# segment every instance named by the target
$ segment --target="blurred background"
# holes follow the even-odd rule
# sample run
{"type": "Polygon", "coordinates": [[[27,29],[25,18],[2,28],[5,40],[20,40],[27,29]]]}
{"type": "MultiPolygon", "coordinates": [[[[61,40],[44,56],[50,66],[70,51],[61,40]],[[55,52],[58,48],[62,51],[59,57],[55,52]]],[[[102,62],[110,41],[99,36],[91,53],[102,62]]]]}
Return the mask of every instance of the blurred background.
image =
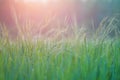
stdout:
{"type": "MultiPolygon", "coordinates": [[[[26,24],[32,26],[31,30],[33,31],[32,35],[36,35],[37,34],[42,30],[41,33],[44,34],[44,33],[52,28],[52,29],[56,28],[58,24],[61,28],[65,26],[66,25],[70,27],[74,22],[75,24],[76,22],[77,26],[82,26],[80,25],[85,24],[86,27],[90,29],[94,27],[94,29],[97,29],[102,20],[107,17],[108,18],[115,17],[119,19],[120,19],[119,14],[120,16],[120,0],[0,0],[0,23],[1,23],[0,27],[4,27],[2,26],[5,25],[9,31],[9,35],[10,33],[13,37],[17,36],[18,32],[18,30],[17,25],[22,26],[26,24]],[[40,29],[42,27],[40,26],[45,26],[44,29],[40,29]]],[[[68,32],[71,33],[71,32],[72,31],[68,32]]]]}

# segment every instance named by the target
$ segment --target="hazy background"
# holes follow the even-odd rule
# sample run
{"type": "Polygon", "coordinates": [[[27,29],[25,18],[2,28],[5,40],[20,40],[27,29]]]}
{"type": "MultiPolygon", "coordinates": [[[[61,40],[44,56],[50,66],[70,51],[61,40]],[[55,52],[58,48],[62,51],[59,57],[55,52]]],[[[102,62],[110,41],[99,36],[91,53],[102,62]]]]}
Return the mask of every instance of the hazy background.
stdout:
{"type": "MultiPolygon", "coordinates": [[[[47,3],[37,2],[38,3],[32,2],[26,2],[23,0],[0,0],[0,22],[1,24],[5,24],[8,29],[12,35],[16,36],[18,31],[17,32],[16,23],[17,21],[20,25],[21,26],[25,24],[27,22],[25,21],[30,21],[34,26],[33,28],[38,29],[40,29],[35,27],[36,26],[38,26],[38,24],[40,28],[42,24],[47,24],[45,23],[50,21],[49,20],[51,21],[50,24],[47,29],[49,30],[49,27],[52,26],[56,27],[57,20],[61,25],[62,27],[62,24],[66,23],[67,25],[71,25],[74,21],[73,17],[75,17],[76,21],[76,22],[78,25],[78,26],[84,23],[86,23],[89,28],[91,28],[91,27],[90,23],[93,22],[95,28],[97,28],[100,22],[106,17],[110,17],[117,16],[117,18],[119,18],[120,12],[120,0],[48,0],[48,2],[47,3]]],[[[46,29],[45,30],[46,32],[46,29]]],[[[44,34],[44,31],[43,32],[44,34]]]]}

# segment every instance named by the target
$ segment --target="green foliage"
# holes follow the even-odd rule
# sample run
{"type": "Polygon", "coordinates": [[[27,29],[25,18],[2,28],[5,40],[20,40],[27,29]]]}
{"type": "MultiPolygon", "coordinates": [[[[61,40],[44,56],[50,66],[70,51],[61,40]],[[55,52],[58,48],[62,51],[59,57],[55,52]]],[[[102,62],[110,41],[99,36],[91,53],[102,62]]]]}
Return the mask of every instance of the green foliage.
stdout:
{"type": "Polygon", "coordinates": [[[84,28],[87,29],[87,27],[85,26],[78,26],[75,22],[71,27],[71,33],[70,38],[65,38],[61,37],[59,40],[59,35],[62,36],[66,37],[63,33],[68,33],[70,28],[67,28],[70,26],[63,24],[63,29],[61,29],[61,25],[56,25],[57,29],[53,29],[56,30],[56,31],[54,39],[49,38],[45,39],[40,37],[40,39],[36,39],[34,40],[31,35],[32,31],[29,29],[33,26],[29,23],[26,23],[26,25],[22,27],[17,23],[18,30],[19,30],[17,39],[15,40],[10,40],[9,37],[8,33],[5,27],[1,28],[0,49],[0,80],[120,80],[120,59],[119,61],[120,55],[120,41],[119,34],[120,34],[118,22],[115,21],[119,21],[114,17],[110,18],[111,19],[106,18],[102,21],[96,31],[93,25],[93,29],[95,30],[84,30],[84,28]],[[114,37],[109,37],[109,34],[113,31],[116,33],[114,37]],[[88,32],[93,35],[89,35],[89,38],[88,36],[88,32]]]}
{"type": "Polygon", "coordinates": [[[34,42],[30,40],[23,40],[25,41],[20,40],[15,42],[11,42],[7,40],[6,41],[2,40],[0,40],[0,80],[120,80],[120,60],[119,62],[120,54],[120,40],[118,40],[110,41],[110,40],[102,42],[103,43],[92,41],[94,42],[88,41],[80,41],[70,40],[64,41],[66,40],[60,41],[51,41],[47,40],[45,41],[39,40],[36,42],[34,42]]]}
{"type": "MultiPolygon", "coordinates": [[[[24,26],[20,25],[16,18],[16,26],[18,30],[18,35],[14,41],[14,39],[10,40],[9,37],[9,30],[8,32],[5,25],[0,25],[0,37],[0,80],[120,80],[120,35],[120,30],[119,23],[120,21],[117,16],[113,17],[109,17],[111,18],[106,17],[100,24],[96,30],[93,22],[92,25],[92,29],[90,26],[88,21],[81,26],[76,23],[75,19],[73,24],[69,27],[68,24],[64,23],[61,24],[54,21],[54,23],[52,26],[56,26],[51,28],[50,29],[50,23],[53,23],[51,20],[44,20],[46,21],[44,25],[42,26],[35,27],[31,22],[26,22],[24,26]],[[42,35],[46,38],[40,37],[40,39],[34,39],[34,33],[33,28],[41,31],[45,29],[46,33],[42,35]],[[46,30],[48,27],[48,31],[46,30]],[[113,36],[110,35],[113,34],[113,36]],[[52,34],[49,33],[54,33],[52,34]],[[53,39],[50,38],[55,38],[53,39]]],[[[42,32],[40,32],[40,36],[41,35],[42,32]]]]}

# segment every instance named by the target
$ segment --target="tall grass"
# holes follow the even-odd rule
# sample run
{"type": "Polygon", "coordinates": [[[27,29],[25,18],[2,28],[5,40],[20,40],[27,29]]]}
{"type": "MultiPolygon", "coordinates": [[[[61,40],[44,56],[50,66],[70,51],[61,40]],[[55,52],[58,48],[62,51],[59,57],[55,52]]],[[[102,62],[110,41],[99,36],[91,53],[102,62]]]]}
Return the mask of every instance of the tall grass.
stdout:
{"type": "Polygon", "coordinates": [[[15,43],[11,43],[7,41],[0,41],[0,79],[3,80],[90,80],[88,79],[95,80],[119,80],[120,78],[120,60],[119,62],[120,54],[120,40],[115,40],[117,41],[110,41],[101,43],[88,42],[62,41],[58,42],[54,41],[37,41],[37,43],[36,44],[30,41],[19,41],[15,43]]]}
{"type": "MultiPolygon", "coordinates": [[[[118,38],[113,39],[109,38],[106,39],[111,31],[114,27],[113,23],[114,19],[113,17],[112,20],[104,25],[101,23],[99,28],[95,31],[97,33],[96,34],[92,36],[91,35],[92,39],[88,39],[87,37],[87,33],[79,32],[84,28],[80,27],[79,29],[75,23],[73,28],[72,26],[73,35],[72,33],[73,36],[69,36],[72,38],[63,39],[63,37],[59,40],[55,38],[56,39],[37,39],[35,42],[32,38],[22,39],[22,37],[19,37],[14,41],[9,40],[8,36],[6,36],[7,32],[6,34],[2,33],[2,37],[4,34],[5,36],[1,38],[0,43],[0,80],[120,80],[120,39],[118,38]],[[107,27],[103,27],[107,25],[107,27]],[[84,36],[82,35],[80,34],[84,34],[84,36]],[[102,32],[103,34],[100,33],[102,32]]],[[[61,33],[65,33],[60,31],[61,32],[56,32],[60,35],[61,35],[65,36],[61,33]]],[[[68,30],[67,26],[64,31],[68,31],[68,30]]],[[[23,33],[21,29],[19,33],[23,33]]],[[[7,29],[2,29],[5,30],[7,29]]],[[[5,32],[7,31],[2,31],[5,32]]]]}

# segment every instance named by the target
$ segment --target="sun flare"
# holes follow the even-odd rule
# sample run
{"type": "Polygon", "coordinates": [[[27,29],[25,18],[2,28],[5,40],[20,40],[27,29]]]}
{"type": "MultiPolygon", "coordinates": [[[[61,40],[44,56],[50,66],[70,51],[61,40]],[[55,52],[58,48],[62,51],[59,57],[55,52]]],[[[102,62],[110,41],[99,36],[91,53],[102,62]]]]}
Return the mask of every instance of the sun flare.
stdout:
{"type": "Polygon", "coordinates": [[[35,3],[39,3],[37,2],[44,3],[48,3],[48,0],[24,0],[24,2],[29,3],[29,2],[32,3],[30,2],[35,3]]]}

